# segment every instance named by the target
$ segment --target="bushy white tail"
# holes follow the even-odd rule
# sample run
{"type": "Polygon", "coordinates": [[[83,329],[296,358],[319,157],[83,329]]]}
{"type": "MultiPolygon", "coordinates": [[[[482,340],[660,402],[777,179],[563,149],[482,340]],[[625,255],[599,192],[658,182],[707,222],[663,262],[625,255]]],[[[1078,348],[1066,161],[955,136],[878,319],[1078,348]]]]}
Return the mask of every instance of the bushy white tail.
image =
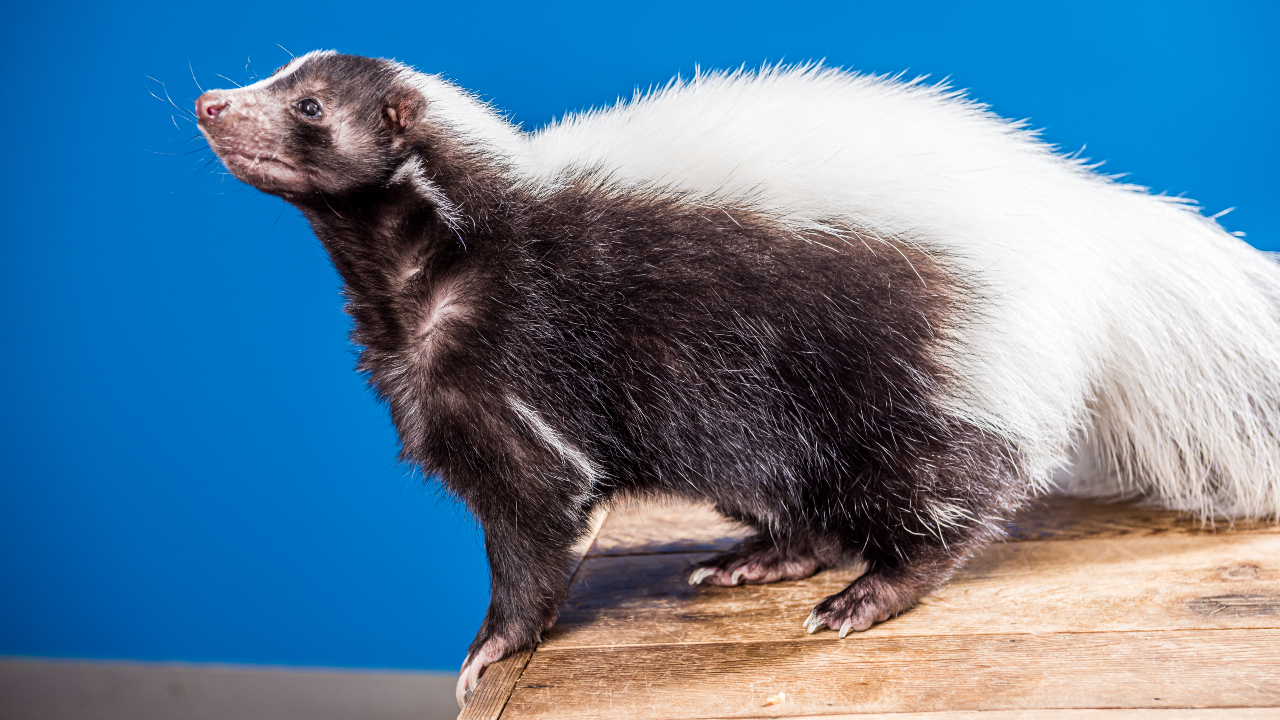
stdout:
{"type": "Polygon", "coordinates": [[[1195,256],[1158,258],[1160,265],[1139,288],[1144,304],[1116,310],[1127,315],[1113,340],[1113,356],[1103,359],[1088,406],[1092,420],[1081,442],[1079,463],[1065,483],[1067,491],[1088,495],[1141,495],[1202,517],[1279,517],[1280,511],[1280,325],[1276,318],[1280,288],[1280,271],[1272,260],[1224,234],[1214,225],[1203,242],[1214,250],[1218,264],[1195,256]]]}

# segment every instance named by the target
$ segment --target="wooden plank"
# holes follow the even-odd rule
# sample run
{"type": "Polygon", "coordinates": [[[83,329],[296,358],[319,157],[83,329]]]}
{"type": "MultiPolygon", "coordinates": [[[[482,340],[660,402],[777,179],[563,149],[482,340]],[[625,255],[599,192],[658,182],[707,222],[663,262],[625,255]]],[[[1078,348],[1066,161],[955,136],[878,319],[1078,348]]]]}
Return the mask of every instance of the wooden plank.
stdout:
{"type": "MultiPolygon", "coordinates": [[[[1280,534],[1280,525],[1264,522],[1245,522],[1208,524],[1176,512],[1144,508],[1128,503],[1104,503],[1061,496],[1051,496],[1033,502],[1010,523],[1010,540],[1070,540],[1091,537],[1153,536],[1199,536],[1246,533],[1280,534]]],[[[728,548],[749,532],[747,528],[724,518],[708,504],[672,499],[647,503],[635,500],[621,504],[612,511],[588,556],[642,554],[665,552],[718,552],[728,548]]]]}
{"type": "Polygon", "coordinates": [[[1280,526],[1273,522],[1249,520],[1206,522],[1180,512],[1154,509],[1127,502],[1102,502],[1063,496],[1050,496],[1035,501],[1014,518],[1008,529],[1010,540],[1067,540],[1108,537],[1170,535],[1202,537],[1225,534],[1280,534],[1280,526]]]}
{"type": "MultiPolygon", "coordinates": [[[[1280,628],[1280,527],[1263,523],[1213,527],[1177,513],[1051,496],[1034,504],[1010,524],[1010,542],[988,548],[948,586],[905,615],[845,643],[892,642],[989,642],[993,638],[1025,632],[1045,642],[1063,641],[1081,633],[1129,635],[1134,632],[1280,628]]],[[[631,503],[614,507],[580,566],[558,624],[529,661],[501,717],[524,717],[534,690],[544,699],[543,717],[574,716],[583,691],[616,699],[609,691],[570,679],[559,685],[545,685],[539,678],[556,672],[554,660],[603,653],[605,679],[628,687],[661,687],[666,657],[734,645],[738,654],[780,643],[821,649],[841,646],[831,633],[808,636],[798,625],[815,603],[852,579],[848,572],[833,571],[799,582],[735,588],[691,587],[682,581],[682,569],[693,561],[730,547],[749,531],[721,517],[709,505],[670,501],[659,504],[631,503]],[[649,661],[614,667],[611,653],[641,653],[653,650],[649,661]]],[[[653,717],[696,716],[714,715],[713,705],[667,703],[660,694],[652,696],[653,717]]],[[[758,717],[852,711],[827,705],[799,709],[793,695],[785,713],[773,707],[751,711],[758,717]]],[[[636,715],[637,707],[589,708],[584,714],[636,715]]],[[[915,707],[908,705],[892,710],[944,709],[946,718],[964,706],[915,707]]],[[[1088,703],[1061,717],[1084,718],[1088,703]]],[[[798,664],[797,671],[821,673],[821,667],[798,664]]],[[[725,670],[709,669],[711,680],[723,679],[725,670]]],[[[1184,717],[1165,707],[1160,717],[1184,717]]],[[[745,718],[743,706],[728,715],[745,718]]],[[[669,689],[678,696],[684,691],[676,684],[669,689]]],[[[1075,662],[1067,654],[1058,663],[1075,662]]]]}
{"type": "MultiPolygon", "coordinates": [[[[1219,628],[1280,628],[1280,534],[1204,536],[1132,537],[1064,542],[1020,542],[990,546],[945,586],[906,614],[872,628],[864,635],[878,637],[972,634],[1214,629],[1219,628]]],[[[853,577],[849,571],[826,572],[806,580],[769,585],[731,587],[691,586],[683,580],[683,569],[704,554],[663,554],[642,556],[587,558],[582,566],[555,627],[540,649],[683,642],[830,641],[831,633],[806,634],[801,624],[817,601],[843,588],[853,577]]]]}
{"type": "Polygon", "coordinates": [[[535,653],[507,703],[504,719],[617,717],[633,719],[781,717],[825,714],[989,710],[1037,710],[1043,708],[1113,708],[1280,707],[1280,630],[1217,630],[1199,631],[914,637],[856,637],[854,641],[721,643],[542,650],[535,653]],[[768,705],[779,692],[786,694],[786,703],[768,705]]]}
{"type": "MultiPolygon", "coordinates": [[[[514,687],[534,652],[530,650],[512,655],[488,667],[463,711],[457,716],[457,720],[495,720],[500,717],[514,687]]],[[[608,510],[602,510],[593,517],[590,532],[575,548],[577,560],[570,575],[571,581],[576,578],[586,554],[593,545],[608,517],[608,510]]]]}
{"type": "Polygon", "coordinates": [[[587,556],[643,554],[667,552],[716,552],[726,550],[749,533],[749,529],[725,518],[708,504],[673,499],[653,502],[625,501],[612,510],[587,556]]]}
{"type": "Polygon", "coordinates": [[[531,649],[510,656],[487,667],[477,688],[458,717],[458,720],[491,720],[501,716],[513,690],[534,653],[531,649]]]}
{"type": "Polygon", "coordinates": [[[825,720],[1276,720],[1280,715],[1278,708],[1233,708],[1142,708],[1042,709],[1015,711],[968,711],[919,713],[811,715],[787,715],[784,717],[821,717],[825,720]]]}

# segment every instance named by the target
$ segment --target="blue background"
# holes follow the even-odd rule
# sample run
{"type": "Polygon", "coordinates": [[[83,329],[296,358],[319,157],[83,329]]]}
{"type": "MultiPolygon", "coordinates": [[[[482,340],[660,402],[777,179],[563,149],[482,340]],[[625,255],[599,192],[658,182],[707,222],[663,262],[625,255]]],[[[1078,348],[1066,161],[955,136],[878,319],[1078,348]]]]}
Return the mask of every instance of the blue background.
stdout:
{"type": "Polygon", "coordinates": [[[395,438],[386,415],[355,373],[335,275],[299,214],[208,167],[191,123],[147,93],[165,81],[183,108],[198,94],[187,63],[205,88],[268,73],[294,53],[321,47],[391,57],[447,75],[493,100],[529,128],[695,69],[815,59],[867,71],[949,76],[1006,116],[1029,117],[1054,142],[1132,174],[1131,181],[1198,198],[1210,214],[1237,206],[1222,222],[1262,248],[1280,249],[1277,14],[1274,3],[1013,3],[964,8],[921,3],[655,4],[633,6],[451,3],[223,3],[114,6],[6,3],[0,15],[3,68],[0,300],[0,654],[443,669],[455,669],[485,609],[488,576],[477,530],[462,510],[394,459],[395,438]]]}

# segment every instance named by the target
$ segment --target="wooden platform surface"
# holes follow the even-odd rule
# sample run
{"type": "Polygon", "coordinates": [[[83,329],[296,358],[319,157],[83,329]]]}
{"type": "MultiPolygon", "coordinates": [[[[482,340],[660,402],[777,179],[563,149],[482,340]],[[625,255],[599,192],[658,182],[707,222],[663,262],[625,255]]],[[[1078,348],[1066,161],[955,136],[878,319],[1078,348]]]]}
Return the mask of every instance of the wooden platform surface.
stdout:
{"type": "Polygon", "coordinates": [[[1280,718],[1280,528],[1266,524],[1211,528],[1173,513],[1053,497],[1036,505],[1013,522],[1010,541],[987,548],[947,585],[907,614],[842,640],[829,630],[809,636],[801,626],[813,605],[851,580],[849,571],[828,571],[803,581],[730,588],[687,585],[681,573],[690,563],[729,546],[745,532],[704,506],[630,506],[608,515],[576,570],[559,622],[535,651],[509,658],[489,669],[461,719],[602,718],[760,718],[826,716],[851,720],[890,716],[898,720],[1008,720],[1033,717],[1051,720],[1280,718]]]}

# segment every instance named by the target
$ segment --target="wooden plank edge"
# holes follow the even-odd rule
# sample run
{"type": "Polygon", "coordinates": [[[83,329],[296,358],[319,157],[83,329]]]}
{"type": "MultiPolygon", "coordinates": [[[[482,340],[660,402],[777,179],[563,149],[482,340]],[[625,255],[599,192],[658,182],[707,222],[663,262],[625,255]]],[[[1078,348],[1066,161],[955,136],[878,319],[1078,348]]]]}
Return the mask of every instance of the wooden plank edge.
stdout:
{"type": "Polygon", "coordinates": [[[495,720],[499,718],[518,682],[533,655],[532,648],[510,656],[488,667],[478,687],[465,707],[458,716],[458,720],[495,720]]]}
{"type": "Polygon", "coordinates": [[[540,649],[544,653],[570,653],[581,650],[619,650],[661,648],[677,648],[710,645],[754,645],[780,643],[804,643],[829,641],[848,642],[864,637],[878,641],[914,641],[935,638],[976,637],[1021,637],[1042,638],[1049,637],[1173,633],[1212,633],[1242,631],[1280,631],[1280,621],[1273,627],[1157,628],[1091,630],[1056,630],[1043,632],[998,630],[987,632],[977,632],[969,630],[954,632],[935,632],[906,635],[869,635],[852,633],[845,639],[839,638],[835,630],[823,630],[798,637],[763,639],[739,639],[732,637],[710,640],[626,643],[591,645],[575,645],[540,649]]]}
{"type": "Polygon", "coordinates": [[[1038,643],[1006,647],[1003,642],[952,642],[943,647],[920,641],[901,647],[884,646],[876,656],[850,657],[838,652],[793,652],[799,648],[767,647],[775,643],[757,643],[750,657],[705,648],[679,656],[651,651],[629,658],[589,651],[574,659],[540,657],[531,662],[509,703],[522,718],[590,718],[606,716],[668,720],[692,718],[829,717],[900,719],[911,714],[958,712],[957,705],[971,713],[1028,712],[1027,718],[1042,717],[1037,711],[1133,710],[1223,708],[1276,708],[1280,699],[1274,688],[1275,632],[1232,631],[1131,633],[1145,637],[1117,642],[1114,637],[1062,643],[1063,636],[1053,635],[1038,643]],[[852,699],[827,679],[858,677],[852,699]],[[982,704],[955,701],[973,688],[982,688],[982,704]],[[1108,673],[1092,673],[1086,662],[1106,657],[1108,673]],[[797,690],[794,700],[766,693],[797,690]],[[1234,668],[1231,661],[1251,656],[1253,663],[1234,668]],[[709,687],[700,681],[710,678],[725,687],[709,687]],[[562,702],[565,691],[572,691],[573,702],[562,702]],[[626,670],[644,667],[643,678],[626,670]],[[1229,636],[1207,643],[1207,635],[1229,636]],[[1162,675],[1172,668],[1176,679],[1162,675]]]}
{"type": "MultiPolygon", "coordinates": [[[[500,717],[515,687],[536,650],[535,648],[514,654],[488,667],[478,686],[466,706],[460,713],[457,720],[495,720],[500,717]]],[[[576,547],[576,560],[568,580],[570,587],[577,575],[588,552],[594,545],[596,539],[608,516],[608,509],[603,509],[593,517],[591,531],[576,547]]]]}
{"type": "Polygon", "coordinates": [[[789,718],[821,718],[825,720],[1271,720],[1280,715],[1280,708],[1273,706],[1224,706],[1208,708],[1047,708],[1020,710],[988,710],[853,714],[823,714],[736,716],[729,718],[710,718],[707,720],[777,720],[789,718]]]}

